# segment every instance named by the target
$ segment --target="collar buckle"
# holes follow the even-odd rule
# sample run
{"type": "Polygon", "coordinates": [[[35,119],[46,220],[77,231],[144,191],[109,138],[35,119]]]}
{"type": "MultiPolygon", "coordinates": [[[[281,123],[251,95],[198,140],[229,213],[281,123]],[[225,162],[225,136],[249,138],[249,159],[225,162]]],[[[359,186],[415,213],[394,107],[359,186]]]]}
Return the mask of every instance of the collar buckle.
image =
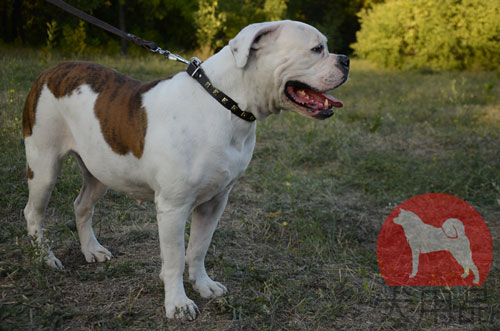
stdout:
{"type": "Polygon", "coordinates": [[[200,67],[203,62],[198,58],[196,57],[194,57],[190,59],[189,64],[186,70],[189,75],[194,78],[200,67]]]}

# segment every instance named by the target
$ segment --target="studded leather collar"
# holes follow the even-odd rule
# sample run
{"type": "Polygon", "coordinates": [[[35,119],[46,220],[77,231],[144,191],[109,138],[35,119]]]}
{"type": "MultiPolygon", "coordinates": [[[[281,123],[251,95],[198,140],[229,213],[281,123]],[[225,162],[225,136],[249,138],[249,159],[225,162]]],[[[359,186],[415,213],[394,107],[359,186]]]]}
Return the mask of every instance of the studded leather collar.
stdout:
{"type": "Polygon", "coordinates": [[[229,110],[235,115],[246,121],[252,122],[256,120],[255,116],[252,113],[244,111],[240,109],[237,103],[224,93],[218,89],[214,87],[208,78],[201,66],[202,61],[196,58],[192,58],[186,70],[187,73],[193,78],[215,99],[223,106],[229,110]]]}

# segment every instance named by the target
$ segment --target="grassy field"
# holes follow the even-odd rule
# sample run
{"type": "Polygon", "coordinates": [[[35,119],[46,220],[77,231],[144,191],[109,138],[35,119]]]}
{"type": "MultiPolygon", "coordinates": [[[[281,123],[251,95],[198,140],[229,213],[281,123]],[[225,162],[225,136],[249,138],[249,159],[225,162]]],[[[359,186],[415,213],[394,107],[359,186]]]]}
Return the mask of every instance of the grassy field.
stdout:
{"type": "MultiPolygon", "coordinates": [[[[290,330],[495,329],[500,328],[500,268],[498,264],[500,235],[500,72],[418,72],[404,73],[380,71],[359,60],[352,61],[351,78],[334,94],[346,104],[332,119],[321,121],[310,120],[292,113],[281,114],[258,124],[257,144],[254,157],[247,171],[235,186],[207,256],[208,273],[229,287],[229,294],[216,300],[202,300],[186,280],[186,292],[201,308],[202,315],[194,322],[167,321],[163,309],[163,286],[159,278],[160,258],[153,203],[138,206],[133,200],[111,191],[97,204],[93,227],[100,242],[113,253],[114,259],[104,264],[87,264],[79,248],[72,205],[82,182],[74,158],[68,157],[48,208],[46,226],[56,255],[66,267],[65,272],[51,270],[39,263],[36,251],[28,243],[22,212],[28,197],[21,125],[22,109],[29,88],[41,70],[63,59],[54,57],[49,60],[25,52],[2,52],[0,62],[0,330],[72,329],[77,330],[151,330],[155,329],[290,330]],[[457,306],[467,308],[469,288],[438,288],[438,296],[452,295],[454,302],[453,315],[426,313],[423,309],[422,288],[389,288],[381,277],[376,258],[377,235],[385,218],[400,202],[427,191],[453,194],[473,205],[486,221],[492,234],[495,261],[484,286],[488,294],[482,302],[482,319],[456,319],[457,306]],[[389,309],[386,301],[396,294],[401,300],[395,309],[389,309]]],[[[89,58],[140,79],[150,80],[169,75],[184,68],[153,56],[142,58],[89,58]]]]}

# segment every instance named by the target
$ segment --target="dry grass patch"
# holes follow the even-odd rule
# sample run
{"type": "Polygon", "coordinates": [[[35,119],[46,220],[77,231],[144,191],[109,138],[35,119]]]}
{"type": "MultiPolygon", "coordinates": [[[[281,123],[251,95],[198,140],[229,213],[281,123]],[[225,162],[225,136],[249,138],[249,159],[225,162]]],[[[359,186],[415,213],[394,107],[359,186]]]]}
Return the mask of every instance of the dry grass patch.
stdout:
{"type": "MultiPolygon", "coordinates": [[[[21,212],[27,200],[24,153],[20,121],[22,105],[31,84],[41,70],[49,65],[36,56],[24,58],[7,54],[0,55],[0,252],[0,329],[74,329],[89,330],[122,329],[126,330],[147,329],[295,330],[366,329],[495,329],[499,328],[499,268],[494,262],[484,288],[490,289],[483,308],[489,313],[482,323],[468,319],[448,321],[422,311],[424,287],[407,290],[387,288],[380,275],[376,259],[377,234],[384,219],[397,204],[419,193],[440,192],[456,195],[472,204],[484,216],[493,237],[495,258],[499,255],[500,207],[500,161],[498,154],[500,124],[494,118],[500,110],[500,74],[493,72],[461,73],[401,73],[377,71],[360,61],[353,61],[351,79],[336,94],[346,105],[333,119],[321,122],[308,120],[295,114],[281,114],[259,124],[256,150],[250,167],[234,188],[207,257],[207,268],[213,277],[228,286],[229,294],[217,300],[204,300],[186,283],[187,293],[203,311],[199,319],[189,323],[165,320],[163,308],[163,286],[159,278],[160,260],[154,205],[150,202],[141,206],[120,194],[109,192],[96,207],[94,228],[100,242],[113,253],[115,259],[103,264],[87,264],[80,252],[72,207],[81,183],[75,160],[67,158],[49,206],[47,225],[49,237],[54,241],[54,251],[66,267],[64,273],[49,269],[40,263],[25,234],[25,223],[21,212]],[[394,291],[402,291],[398,310],[387,308],[394,291]]],[[[149,57],[142,59],[91,58],[142,80],[165,77],[182,68],[149,57]]],[[[468,305],[463,298],[468,288],[441,289],[443,295],[452,294],[456,307],[468,305]]]]}

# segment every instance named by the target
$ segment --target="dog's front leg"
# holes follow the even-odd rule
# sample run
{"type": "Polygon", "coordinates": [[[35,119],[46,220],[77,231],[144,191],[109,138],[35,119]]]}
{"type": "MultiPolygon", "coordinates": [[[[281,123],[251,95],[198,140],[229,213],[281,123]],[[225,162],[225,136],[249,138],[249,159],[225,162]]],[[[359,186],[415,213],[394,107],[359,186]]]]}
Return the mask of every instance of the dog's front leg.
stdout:
{"type": "Polygon", "coordinates": [[[414,278],[418,272],[419,259],[420,253],[420,249],[416,248],[411,248],[412,252],[412,272],[409,278],[414,278]]]}
{"type": "Polygon", "coordinates": [[[162,263],[160,278],[164,281],[165,295],[165,304],[166,316],[169,318],[184,318],[192,320],[196,318],[199,311],[195,303],[186,296],[183,284],[183,275],[185,263],[185,257],[184,236],[186,220],[190,211],[190,206],[177,207],[169,204],[167,200],[162,197],[157,196],[155,200],[157,212],[157,216],[162,263]]]}
{"type": "Polygon", "coordinates": [[[230,189],[207,202],[195,208],[192,218],[190,236],[187,252],[187,262],[189,266],[189,278],[195,288],[203,298],[211,298],[221,296],[228,291],[225,286],[218,282],[213,281],[208,275],[205,268],[205,257],[214,232],[220,218],[226,206],[230,189]]]}

